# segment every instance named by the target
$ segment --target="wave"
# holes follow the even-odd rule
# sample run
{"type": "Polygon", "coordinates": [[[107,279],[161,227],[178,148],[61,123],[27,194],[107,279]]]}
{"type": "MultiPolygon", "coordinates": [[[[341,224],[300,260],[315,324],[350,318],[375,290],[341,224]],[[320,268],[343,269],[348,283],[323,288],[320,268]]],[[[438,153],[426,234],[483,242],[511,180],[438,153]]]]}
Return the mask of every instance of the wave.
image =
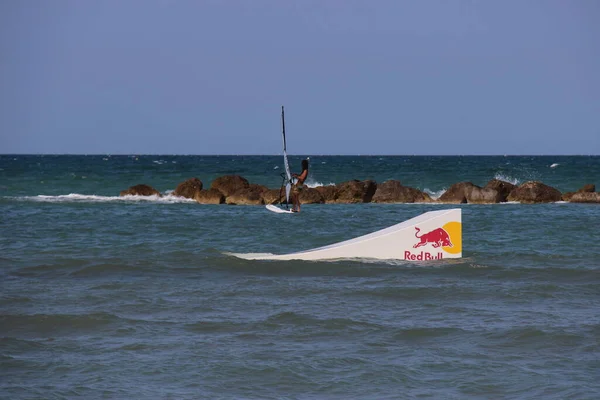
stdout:
{"type": "Polygon", "coordinates": [[[306,184],[309,188],[313,188],[321,186],[335,186],[336,184],[332,182],[325,184],[321,182],[315,181],[307,181],[306,184]]]}
{"type": "Polygon", "coordinates": [[[52,203],[108,203],[112,202],[125,203],[141,203],[143,202],[164,204],[185,203],[196,203],[195,200],[168,194],[161,197],[156,195],[150,196],[140,196],[136,195],[118,196],[84,195],[86,194],[71,193],[67,195],[58,195],[54,196],[46,195],[29,196],[9,197],[3,197],[6,199],[10,199],[24,201],[52,203]]]}
{"type": "Polygon", "coordinates": [[[8,314],[0,315],[0,321],[3,327],[0,332],[5,336],[9,336],[13,334],[20,334],[24,332],[42,334],[74,333],[87,332],[93,332],[124,320],[115,315],[105,312],[98,312],[87,314],[35,314],[31,315],[15,314],[8,314]]]}
{"type": "Polygon", "coordinates": [[[521,181],[517,178],[516,178],[502,174],[503,173],[496,173],[494,177],[494,179],[510,183],[517,186],[519,185],[521,181]]]}
{"type": "Polygon", "coordinates": [[[447,191],[447,188],[444,188],[440,190],[436,191],[426,188],[424,188],[423,192],[427,193],[432,199],[436,200],[447,191]]]}

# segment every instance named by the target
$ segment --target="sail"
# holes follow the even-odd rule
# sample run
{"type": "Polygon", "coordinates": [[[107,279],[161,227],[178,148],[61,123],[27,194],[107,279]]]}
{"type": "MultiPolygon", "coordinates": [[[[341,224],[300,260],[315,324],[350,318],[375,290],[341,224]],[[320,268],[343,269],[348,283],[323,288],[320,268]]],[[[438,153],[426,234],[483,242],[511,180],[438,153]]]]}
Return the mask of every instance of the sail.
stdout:
{"type": "Polygon", "coordinates": [[[284,108],[282,105],[282,115],[281,113],[282,121],[283,148],[284,164],[286,176],[285,193],[286,191],[286,204],[289,204],[290,195],[292,178],[291,175],[287,156],[286,145],[285,127],[284,112],[284,108]]]}

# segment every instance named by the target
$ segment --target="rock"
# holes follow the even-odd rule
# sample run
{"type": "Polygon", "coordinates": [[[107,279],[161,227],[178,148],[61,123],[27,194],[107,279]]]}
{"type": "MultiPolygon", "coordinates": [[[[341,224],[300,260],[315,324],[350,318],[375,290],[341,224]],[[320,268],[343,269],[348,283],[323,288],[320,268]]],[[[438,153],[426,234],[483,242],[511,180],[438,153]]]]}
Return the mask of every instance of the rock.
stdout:
{"type": "Polygon", "coordinates": [[[218,190],[226,196],[224,197],[228,197],[233,194],[249,188],[249,182],[244,178],[240,176],[236,175],[229,175],[225,176],[219,177],[212,182],[211,187],[218,190]]]}
{"type": "Polygon", "coordinates": [[[300,191],[299,200],[301,204],[321,204],[325,202],[324,198],[320,191],[315,188],[310,188],[305,186],[301,192],[300,191]]]}
{"type": "Polygon", "coordinates": [[[561,200],[564,201],[568,202],[570,201],[572,197],[576,192],[566,192],[561,195],[561,200]]]}
{"type": "Polygon", "coordinates": [[[186,197],[184,198],[194,199],[197,193],[201,191],[203,187],[203,183],[197,178],[190,178],[184,182],[180,183],[174,191],[173,194],[175,196],[186,197]]]}
{"type": "Polygon", "coordinates": [[[337,190],[336,186],[332,185],[328,185],[330,186],[320,186],[315,188],[321,195],[324,201],[324,203],[334,203],[336,199],[337,195],[337,190]]]}
{"type": "Polygon", "coordinates": [[[120,196],[134,195],[141,196],[152,196],[154,195],[161,196],[161,193],[159,191],[148,185],[143,184],[139,184],[128,188],[128,189],[120,192],[120,196]]]}
{"type": "Polygon", "coordinates": [[[462,182],[451,185],[444,194],[442,194],[438,200],[445,203],[451,203],[456,204],[467,203],[467,196],[475,185],[470,182],[462,182]]]}
{"type": "Polygon", "coordinates": [[[537,181],[528,181],[512,190],[507,198],[508,201],[514,201],[524,203],[543,203],[560,201],[562,197],[561,192],[554,188],[537,181]]]}
{"type": "Polygon", "coordinates": [[[376,191],[372,199],[372,202],[377,203],[404,203],[427,202],[431,202],[433,201],[429,195],[417,189],[403,186],[399,180],[389,180],[377,185],[376,191]]]}
{"type": "Polygon", "coordinates": [[[212,189],[197,191],[194,198],[198,203],[203,204],[223,204],[225,201],[225,197],[219,190],[211,188],[212,189]]]}
{"type": "Polygon", "coordinates": [[[351,180],[353,181],[344,182],[337,186],[336,203],[364,203],[371,202],[372,198],[376,191],[377,185],[374,181],[370,180],[365,181],[351,180]]]}
{"type": "Polygon", "coordinates": [[[581,188],[576,191],[578,192],[569,192],[563,193],[562,198],[563,201],[571,201],[572,196],[576,193],[591,193],[595,192],[595,185],[593,184],[586,184],[581,188]]]}
{"type": "Polygon", "coordinates": [[[467,203],[482,204],[493,204],[498,203],[502,201],[502,197],[498,190],[491,188],[481,188],[475,185],[471,189],[467,194],[467,203]]]}
{"type": "Polygon", "coordinates": [[[266,204],[274,204],[285,203],[285,189],[268,189],[262,193],[263,203],[266,204]]]}
{"type": "Polygon", "coordinates": [[[440,202],[449,203],[454,203],[458,204],[463,203],[477,203],[481,204],[498,203],[500,202],[502,198],[498,190],[488,187],[482,188],[470,182],[462,182],[452,185],[439,199],[440,202]]]}
{"type": "Polygon", "coordinates": [[[577,192],[571,197],[570,202],[577,203],[600,203],[600,193],[596,192],[577,192]]]}
{"type": "Polygon", "coordinates": [[[246,188],[244,188],[226,197],[225,202],[226,204],[235,205],[260,205],[264,204],[264,202],[262,194],[270,189],[261,185],[251,184],[246,188]]]}
{"type": "Polygon", "coordinates": [[[484,188],[495,189],[499,194],[500,198],[499,202],[506,202],[507,198],[510,193],[516,186],[511,183],[503,181],[497,179],[493,179],[488,182],[484,188]]]}

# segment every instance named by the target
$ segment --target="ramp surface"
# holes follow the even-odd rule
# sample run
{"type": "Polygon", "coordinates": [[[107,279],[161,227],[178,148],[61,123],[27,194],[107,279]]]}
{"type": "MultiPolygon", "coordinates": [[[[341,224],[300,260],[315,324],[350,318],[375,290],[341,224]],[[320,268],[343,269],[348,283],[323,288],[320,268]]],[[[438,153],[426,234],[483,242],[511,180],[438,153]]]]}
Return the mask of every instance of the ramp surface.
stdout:
{"type": "Polygon", "coordinates": [[[448,209],[428,212],[411,219],[375,232],[349,240],[309,250],[287,254],[278,255],[267,253],[229,253],[240,258],[256,260],[330,260],[352,258],[375,259],[394,259],[416,261],[423,261],[462,257],[462,232],[461,209],[448,209]]]}

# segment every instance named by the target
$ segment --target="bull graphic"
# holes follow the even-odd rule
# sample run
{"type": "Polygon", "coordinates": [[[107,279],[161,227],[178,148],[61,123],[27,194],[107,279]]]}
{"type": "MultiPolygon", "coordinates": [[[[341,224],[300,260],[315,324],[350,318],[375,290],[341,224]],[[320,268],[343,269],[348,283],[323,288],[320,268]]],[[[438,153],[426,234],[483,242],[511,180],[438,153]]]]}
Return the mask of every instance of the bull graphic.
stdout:
{"type": "Polygon", "coordinates": [[[421,228],[415,227],[416,231],[415,236],[420,239],[420,242],[414,245],[413,248],[417,248],[425,245],[431,243],[435,249],[441,246],[448,247],[453,247],[449,234],[445,230],[441,228],[437,228],[431,231],[420,236],[418,234],[421,228]]]}

